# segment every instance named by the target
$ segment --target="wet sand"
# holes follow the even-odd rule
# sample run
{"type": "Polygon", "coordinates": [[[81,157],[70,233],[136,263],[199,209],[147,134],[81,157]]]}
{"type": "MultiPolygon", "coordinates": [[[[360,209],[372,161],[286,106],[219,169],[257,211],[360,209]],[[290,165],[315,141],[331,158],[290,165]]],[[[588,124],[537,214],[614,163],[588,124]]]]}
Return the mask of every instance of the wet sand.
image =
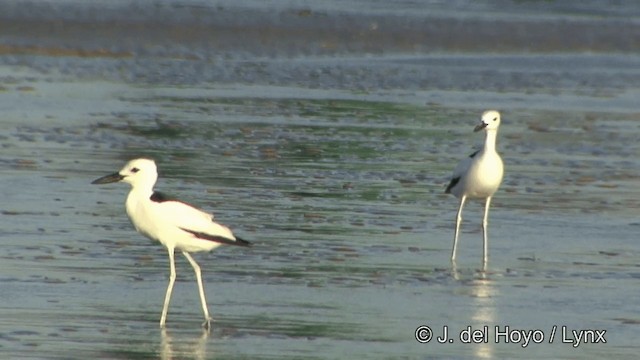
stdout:
{"type": "Polygon", "coordinates": [[[411,3],[329,2],[282,6],[279,2],[168,2],[104,5],[67,1],[58,4],[9,2],[0,5],[0,108],[1,182],[0,354],[7,358],[209,359],[214,358],[294,359],[339,358],[636,358],[640,303],[637,299],[640,153],[637,102],[640,58],[637,54],[637,10],[584,1],[579,9],[548,2],[496,2],[489,6],[463,2],[463,11],[434,3],[423,9],[411,3]],[[135,233],[123,212],[126,185],[90,186],[90,180],[118,169],[127,158],[154,156],[162,174],[157,187],[214,212],[218,219],[257,244],[251,249],[221,248],[212,253],[198,255],[215,324],[211,334],[202,333],[196,282],[187,263],[178,259],[178,278],[165,332],[157,328],[168,275],[166,250],[135,233]],[[491,107],[504,111],[498,146],[506,165],[505,179],[490,213],[490,261],[487,273],[478,272],[481,254],[481,206],[473,202],[466,208],[457,269],[448,261],[458,200],[442,193],[454,165],[483,140],[471,131],[481,111],[491,107]],[[561,329],[572,330],[606,330],[606,344],[563,344],[561,329]],[[508,341],[496,334],[495,326],[542,332],[543,344],[508,341]],[[438,337],[447,325],[453,343],[417,343],[414,333],[420,325],[430,326],[438,337]],[[464,345],[458,335],[469,326],[488,329],[487,341],[464,345]]]}

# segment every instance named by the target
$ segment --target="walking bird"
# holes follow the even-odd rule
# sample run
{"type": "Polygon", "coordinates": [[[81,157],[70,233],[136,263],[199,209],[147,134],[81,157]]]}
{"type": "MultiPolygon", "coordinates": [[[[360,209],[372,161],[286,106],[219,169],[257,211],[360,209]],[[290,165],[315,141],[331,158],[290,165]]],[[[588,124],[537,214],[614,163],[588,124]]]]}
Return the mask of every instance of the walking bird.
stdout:
{"type": "Polygon", "coordinates": [[[482,223],[483,237],[483,268],[485,268],[488,260],[488,239],[487,232],[489,208],[493,194],[497,191],[501,183],[504,171],[503,162],[496,150],[496,143],[497,131],[501,121],[499,111],[489,110],[483,113],[480,122],[475,128],[474,132],[485,131],[485,142],[482,149],[473,153],[469,157],[462,160],[455,169],[450,182],[445,191],[454,195],[460,199],[460,203],[457,213],[451,261],[455,263],[456,252],[460,226],[462,219],[462,210],[467,198],[485,199],[484,215],[482,223]]]}
{"type": "Polygon", "coordinates": [[[140,233],[151,239],[159,242],[167,248],[169,257],[170,271],[169,283],[166,291],[160,323],[160,327],[164,327],[174,283],[176,278],[174,255],[175,249],[180,250],[194,269],[199,289],[199,293],[205,320],[203,326],[209,330],[211,318],[208,311],[202,280],[200,267],[189,253],[194,252],[209,251],[223,244],[242,246],[251,246],[249,242],[235,236],[230,229],[213,221],[213,215],[201,211],[190,205],[153,190],[158,177],[156,164],[152,159],[140,158],[129,161],[120,171],[95,179],[91,184],[103,184],[117,182],[124,182],[131,185],[131,189],[126,199],[126,211],[136,230],[140,233]]]}

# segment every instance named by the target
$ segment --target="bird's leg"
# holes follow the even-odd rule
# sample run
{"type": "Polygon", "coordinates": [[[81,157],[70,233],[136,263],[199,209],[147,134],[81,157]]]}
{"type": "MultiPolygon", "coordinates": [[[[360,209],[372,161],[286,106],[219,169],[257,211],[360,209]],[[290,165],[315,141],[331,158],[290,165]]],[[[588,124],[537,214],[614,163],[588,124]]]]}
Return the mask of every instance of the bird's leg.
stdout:
{"type": "Polygon", "coordinates": [[[176,277],[175,265],[174,260],[174,248],[168,248],[169,259],[170,269],[170,274],[169,283],[166,292],[163,308],[162,315],[160,321],[160,328],[164,328],[166,320],[169,305],[173,287],[176,277]]]}
{"type": "Polygon", "coordinates": [[[201,274],[201,270],[199,266],[189,253],[183,251],[183,254],[191,264],[195,272],[196,277],[199,289],[199,293],[203,311],[204,312],[205,322],[203,323],[203,327],[208,330],[210,329],[210,325],[211,319],[209,315],[204,290],[201,274]]]}
{"type": "Polygon", "coordinates": [[[462,219],[462,211],[464,204],[466,200],[466,195],[463,195],[460,200],[460,203],[456,219],[456,225],[454,235],[454,239],[452,252],[451,259],[452,263],[455,263],[455,261],[459,231],[460,226],[462,219]]]}
{"type": "Polygon", "coordinates": [[[483,234],[483,270],[485,270],[487,265],[488,257],[488,237],[487,232],[489,207],[490,209],[491,196],[488,196],[485,203],[484,215],[482,224],[483,234]]]}

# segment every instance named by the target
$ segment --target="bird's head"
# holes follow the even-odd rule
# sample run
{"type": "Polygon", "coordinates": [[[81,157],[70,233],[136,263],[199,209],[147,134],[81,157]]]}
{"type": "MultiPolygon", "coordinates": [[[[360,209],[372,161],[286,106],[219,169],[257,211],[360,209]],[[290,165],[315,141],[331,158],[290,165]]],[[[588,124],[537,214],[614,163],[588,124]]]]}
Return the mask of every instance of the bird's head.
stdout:
{"type": "Polygon", "coordinates": [[[497,130],[500,124],[500,113],[495,110],[488,110],[483,113],[481,119],[480,123],[475,127],[474,131],[487,130],[497,130]]]}
{"type": "Polygon", "coordinates": [[[124,182],[129,183],[132,187],[145,186],[152,188],[157,179],[157,168],[155,163],[152,159],[142,158],[129,161],[120,171],[104,176],[93,181],[92,184],[103,184],[117,182],[124,182]]]}

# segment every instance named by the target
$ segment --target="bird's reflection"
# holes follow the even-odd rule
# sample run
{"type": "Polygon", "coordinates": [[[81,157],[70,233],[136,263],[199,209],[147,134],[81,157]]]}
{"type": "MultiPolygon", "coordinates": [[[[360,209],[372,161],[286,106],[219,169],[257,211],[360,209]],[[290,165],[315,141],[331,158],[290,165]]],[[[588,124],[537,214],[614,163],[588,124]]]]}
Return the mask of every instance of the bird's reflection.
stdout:
{"type": "Polygon", "coordinates": [[[487,326],[489,334],[489,342],[478,344],[474,347],[476,358],[494,358],[494,342],[492,338],[494,328],[496,324],[496,306],[495,301],[498,290],[493,285],[491,280],[487,277],[487,273],[484,268],[483,271],[479,272],[479,277],[473,283],[471,291],[474,301],[474,312],[471,318],[471,322],[477,326],[487,326]]]}
{"type": "Polygon", "coordinates": [[[164,328],[161,331],[160,359],[164,360],[183,359],[196,359],[198,360],[207,358],[207,341],[210,333],[205,329],[194,338],[192,333],[183,333],[178,336],[170,335],[168,331],[164,328]]]}
{"type": "Polygon", "coordinates": [[[471,314],[469,324],[475,329],[487,329],[488,333],[488,341],[474,344],[473,350],[476,358],[494,358],[494,348],[493,331],[496,325],[496,305],[495,300],[499,294],[498,290],[495,285],[494,281],[489,278],[490,273],[487,269],[485,261],[480,270],[473,272],[472,278],[469,277],[469,273],[459,270],[454,259],[452,262],[451,275],[454,279],[469,285],[469,290],[468,294],[472,300],[471,308],[473,309],[471,314]]]}

